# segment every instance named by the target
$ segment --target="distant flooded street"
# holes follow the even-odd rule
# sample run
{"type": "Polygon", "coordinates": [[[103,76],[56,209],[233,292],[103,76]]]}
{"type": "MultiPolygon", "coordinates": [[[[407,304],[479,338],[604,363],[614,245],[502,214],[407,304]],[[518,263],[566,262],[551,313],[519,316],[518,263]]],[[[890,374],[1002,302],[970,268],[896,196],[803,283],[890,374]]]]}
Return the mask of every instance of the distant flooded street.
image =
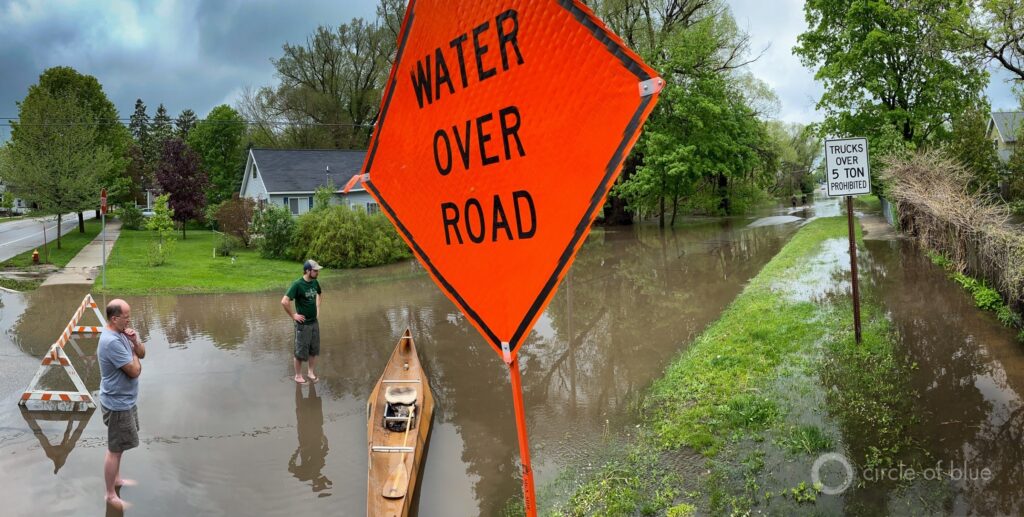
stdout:
{"type": "MultiPolygon", "coordinates": [[[[280,306],[281,292],[235,295],[129,297],[135,325],[148,344],[139,403],[142,445],[125,456],[122,472],[140,483],[122,494],[137,515],[284,515],[323,512],[358,516],[365,510],[366,461],[365,400],[403,329],[412,328],[437,402],[419,500],[419,515],[495,515],[519,490],[516,440],[507,368],[415,263],[408,262],[327,281],[321,323],[324,350],[318,372],[323,380],[314,386],[295,387],[290,372],[292,329],[280,306]]],[[[635,402],[672,357],[713,319],[816,209],[778,209],[753,217],[692,221],[672,232],[648,226],[594,230],[521,354],[532,453],[539,483],[545,482],[636,420],[635,402]]],[[[53,414],[19,411],[16,400],[85,293],[82,289],[44,288],[28,294],[1,294],[0,379],[0,468],[5,474],[0,496],[8,515],[96,515],[103,511],[102,461],[106,432],[98,413],[53,414]]],[[[67,349],[89,390],[97,390],[96,338],[76,340],[83,354],[67,349]]],[[[47,388],[64,389],[62,374],[55,369],[43,379],[47,388]]],[[[818,210],[835,211],[827,200],[818,210]]]]}

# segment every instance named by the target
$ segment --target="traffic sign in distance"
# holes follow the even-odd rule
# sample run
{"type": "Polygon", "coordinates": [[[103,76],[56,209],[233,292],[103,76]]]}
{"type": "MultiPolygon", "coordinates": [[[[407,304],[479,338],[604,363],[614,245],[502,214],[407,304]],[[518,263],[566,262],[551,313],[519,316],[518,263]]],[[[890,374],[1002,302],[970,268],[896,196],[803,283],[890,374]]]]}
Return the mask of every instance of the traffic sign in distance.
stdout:
{"type": "Polygon", "coordinates": [[[826,171],[826,180],[827,194],[834,197],[866,194],[870,194],[870,181],[868,153],[868,143],[866,138],[851,138],[849,139],[826,140],[825,145],[826,171]]]}
{"type": "Polygon", "coordinates": [[[444,293],[456,304],[499,353],[504,341],[513,355],[549,301],[574,258],[661,90],[662,80],[581,4],[574,1],[538,0],[412,0],[408,6],[395,62],[382,101],[381,115],[360,178],[444,293]]]}

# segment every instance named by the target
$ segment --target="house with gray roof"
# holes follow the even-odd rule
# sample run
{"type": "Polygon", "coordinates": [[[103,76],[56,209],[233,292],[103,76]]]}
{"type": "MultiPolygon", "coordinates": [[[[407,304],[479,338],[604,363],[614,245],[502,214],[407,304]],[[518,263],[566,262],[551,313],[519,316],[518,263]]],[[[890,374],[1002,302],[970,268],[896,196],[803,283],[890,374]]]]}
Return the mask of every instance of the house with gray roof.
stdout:
{"type": "Polygon", "coordinates": [[[993,112],[987,127],[987,133],[988,137],[994,144],[1000,160],[1004,164],[1008,162],[1013,152],[1017,145],[1017,141],[1024,127],[1024,112],[1016,111],[1018,112],[993,112]]]}
{"type": "Polygon", "coordinates": [[[339,191],[352,177],[360,172],[366,154],[366,150],[316,150],[294,149],[250,149],[240,189],[240,196],[254,199],[259,203],[268,203],[284,206],[295,216],[308,212],[313,205],[313,196],[316,189],[332,182],[336,189],[332,202],[365,209],[369,214],[380,211],[376,201],[358,184],[345,195],[339,191]]]}

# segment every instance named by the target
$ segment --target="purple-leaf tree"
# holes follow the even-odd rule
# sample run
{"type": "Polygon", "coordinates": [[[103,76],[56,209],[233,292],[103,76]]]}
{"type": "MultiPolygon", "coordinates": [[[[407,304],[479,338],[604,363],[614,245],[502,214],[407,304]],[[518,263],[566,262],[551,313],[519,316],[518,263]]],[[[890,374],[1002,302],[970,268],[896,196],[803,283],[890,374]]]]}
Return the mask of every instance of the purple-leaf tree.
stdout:
{"type": "Polygon", "coordinates": [[[174,211],[173,219],[181,225],[183,240],[185,237],[185,222],[203,216],[206,199],[204,194],[209,182],[208,175],[202,168],[199,156],[179,138],[169,138],[163,145],[160,162],[157,171],[157,179],[162,189],[170,195],[169,204],[174,211]]]}

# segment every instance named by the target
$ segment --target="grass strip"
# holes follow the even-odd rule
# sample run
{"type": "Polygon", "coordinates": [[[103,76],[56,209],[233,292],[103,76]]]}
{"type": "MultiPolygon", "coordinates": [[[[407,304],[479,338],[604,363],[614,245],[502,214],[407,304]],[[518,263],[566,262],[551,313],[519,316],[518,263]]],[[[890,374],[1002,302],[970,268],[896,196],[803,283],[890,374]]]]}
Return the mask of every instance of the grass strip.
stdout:
{"type": "MultiPolygon", "coordinates": [[[[77,222],[65,222],[63,228],[72,225],[76,228],[61,237],[61,248],[58,250],[56,241],[49,242],[48,261],[47,255],[42,247],[36,248],[39,252],[40,263],[49,263],[62,268],[72,259],[89,243],[99,235],[101,228],[101,222],[95,219],[85,220],[85,233],[80,233],[77,229],[77,222]]],[[[0,264],[1,267],[27,268],[33,266],[32,255],[33,249],[15,256],[0,264]]]]}

